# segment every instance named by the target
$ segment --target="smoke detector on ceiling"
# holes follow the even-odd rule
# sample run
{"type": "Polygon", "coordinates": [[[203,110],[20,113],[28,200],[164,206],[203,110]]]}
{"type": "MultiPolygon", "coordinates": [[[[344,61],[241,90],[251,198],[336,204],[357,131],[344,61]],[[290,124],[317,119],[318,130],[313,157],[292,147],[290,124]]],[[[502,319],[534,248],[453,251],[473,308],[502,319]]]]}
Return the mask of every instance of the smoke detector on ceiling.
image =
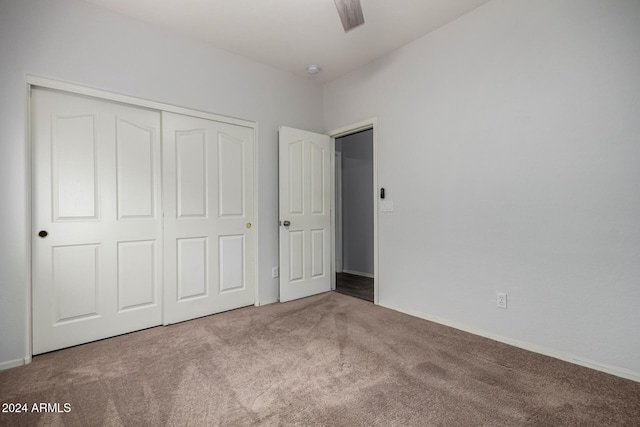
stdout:
{"type": "Polygon", "coordinates": [[[308,66],[307,69],[308,74],[314,75],[319,73],[321,70],[321,68],[317,65],[313,64],[308,66]]]}

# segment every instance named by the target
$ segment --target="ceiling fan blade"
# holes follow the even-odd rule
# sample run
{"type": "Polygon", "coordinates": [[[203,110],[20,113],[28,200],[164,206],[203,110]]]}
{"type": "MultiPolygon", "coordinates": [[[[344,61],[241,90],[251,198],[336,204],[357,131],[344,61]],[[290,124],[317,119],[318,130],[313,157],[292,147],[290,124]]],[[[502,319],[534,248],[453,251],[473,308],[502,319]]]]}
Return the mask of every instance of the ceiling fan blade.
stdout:
{"type": "Polygon", "coordinates": [[[346,32],[365,23],[364,18],[360,2],[360,0],[334,0],[343,25],[344,31],[346,32]]]}

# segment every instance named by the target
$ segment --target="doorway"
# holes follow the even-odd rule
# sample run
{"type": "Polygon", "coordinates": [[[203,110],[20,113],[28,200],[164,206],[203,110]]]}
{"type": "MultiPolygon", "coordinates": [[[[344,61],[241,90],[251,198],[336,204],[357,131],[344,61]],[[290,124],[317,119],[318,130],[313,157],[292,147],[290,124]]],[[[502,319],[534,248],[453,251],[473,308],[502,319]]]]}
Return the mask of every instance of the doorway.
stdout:
{"type": "MultiPolygon", "coordinates": [[[[353,279],[359,279],[368,282],[370,300],[370,289],[373,282],[373,303],[378,305],[379,295],[378,264],[377,161],[377,119],[373,118],[322,134],[281,126],[279,134],[279,191],[280,301],[284,302],[336,289],[337,273],[351,274],[353,279]],[[343,186],[336,187],[336,181],[344,182],[342,163],[345,140],[338,142],[339,149],[336,155],[336,141],[349,136],[356,138],[366,137],[368,154],[359,164],[365,164],[369,171],[365,180],[369,185],[358,193],[366,193],[367,197],[359,201],[373,225],[367,228],[368,266],[364,268],[345,265],[343,229],[344,216],[341,207],[344,203],[343,186]],[[309,215],[313,221],[308,220],[309,215]]],[[[356,239],[349,242],[361,243],[364,238],[356,233],[356,239]]],[[[346,160],[352,154],[346,153],[346,160]]]]}
{"type": "Polygon", "coordinates": [[[374,128],[370,126],[350,131],[335,137],[335,242],[335,291],[375,303],[375,248],[375,230],[376,204],[374,148],[374,128]]]}

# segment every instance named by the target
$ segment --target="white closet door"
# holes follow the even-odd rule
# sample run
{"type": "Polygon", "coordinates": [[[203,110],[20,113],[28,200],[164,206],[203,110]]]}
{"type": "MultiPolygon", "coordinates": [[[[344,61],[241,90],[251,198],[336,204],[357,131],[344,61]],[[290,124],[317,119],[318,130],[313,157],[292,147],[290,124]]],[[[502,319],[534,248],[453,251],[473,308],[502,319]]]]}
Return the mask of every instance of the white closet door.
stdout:
{"type": "Polygon", "coordinates": [[[255,303],[255,289],[256,229],[251,227],[254,220],[254,131],[250,128],[171,113],[163,113],[163,158],[164,248],[165,324],[177,322],[249,305],[255,303]]]}
{"type": "Polygon", "coordinates": [[[31,103],[33,158],[33,353],[37,354],[161,324],[161,271],[160,140],[160,112],[44,89],[33,89],[31,103]]]}

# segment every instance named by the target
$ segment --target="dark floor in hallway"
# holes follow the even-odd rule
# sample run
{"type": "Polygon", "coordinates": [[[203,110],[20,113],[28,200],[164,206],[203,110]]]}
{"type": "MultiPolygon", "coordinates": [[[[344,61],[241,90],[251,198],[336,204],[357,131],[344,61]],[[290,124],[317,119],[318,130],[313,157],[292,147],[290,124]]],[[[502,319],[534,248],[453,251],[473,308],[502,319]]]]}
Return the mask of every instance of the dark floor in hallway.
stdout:
{"type": "Polygon", "coordinates": [[[372,302],[374,301],[374,279],[362,276],[345,273],[336,273],[336,291],[340,293],[372,302]]]}

